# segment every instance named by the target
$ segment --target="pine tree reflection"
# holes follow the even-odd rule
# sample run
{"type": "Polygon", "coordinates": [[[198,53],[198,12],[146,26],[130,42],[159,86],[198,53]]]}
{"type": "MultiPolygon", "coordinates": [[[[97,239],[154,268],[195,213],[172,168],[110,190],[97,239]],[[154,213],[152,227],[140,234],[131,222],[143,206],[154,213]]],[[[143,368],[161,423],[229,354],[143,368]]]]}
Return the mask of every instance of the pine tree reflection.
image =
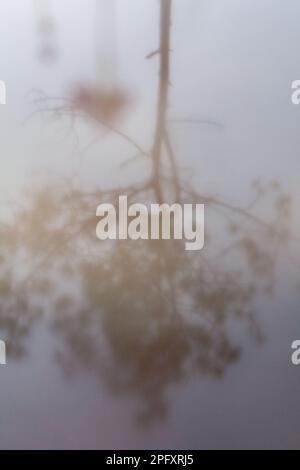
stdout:
{"type": "MultiPolygon", "coordinates": [[[[142,423],[165,416],[167,409],[167,392],[172,385],[187,379],[194,374],[204,374],[218,378],[240,357],[240,348],[230,335],[230,322],[240,320],[245,322],[259,339],[260,334],[253,303],[257,293],[264,290],[270,292],[274,285],[274,268],[278,245],[286,238],[284,217],[288,217],[289,200],[277,184],[264,188],[257,182],[254,187],[255,199],[250,208],[236,207],[212,196],[200,194],[182,178],[167,130],[171,0],[163,0],[161,4],[160,63],[161,68],[155,137],[152,149],[148,152],[108,123],[103,123],[134,146],[140,153],[149,157],[152,165],[151,175],[146,181],[119,188],[88,192],[72,185],[54,186],[30,191],[12,220],[0,226],[1,265],[0,286],[1,300],[0,329],[5,332],[10,356],[14,354],[20,358],[25,352],[26,339],[37,320],[47,311],[54,331],[63,338],[63,348],[57,356],[66,373],[73,373],[82,368],[92,370],[115,394],[126,394],[138,400],[139,416],[142,423]],[[220,211],[223,217],[220,230],[222,240],[214,241],[214,229],[208,235],[209,250],[187,253],[181,241],[116,241],[101,243],[96,237],[96,207],[102,202],[117,203],[119,195],[127,195],[131,202],[166,202],[170,200],[182,203],[204,203],[208,209],[220,211]],[[268,202],[269,223],[255,214],[255,205],[261,208],[264,194],[271,197],[273,204],[272,216],[268,202]],[[168,158],[169,175],[162,173],[163,149],[168,158]]],[[[77,111],[72,103],[67,111],[73,113],[77,111]]]]}

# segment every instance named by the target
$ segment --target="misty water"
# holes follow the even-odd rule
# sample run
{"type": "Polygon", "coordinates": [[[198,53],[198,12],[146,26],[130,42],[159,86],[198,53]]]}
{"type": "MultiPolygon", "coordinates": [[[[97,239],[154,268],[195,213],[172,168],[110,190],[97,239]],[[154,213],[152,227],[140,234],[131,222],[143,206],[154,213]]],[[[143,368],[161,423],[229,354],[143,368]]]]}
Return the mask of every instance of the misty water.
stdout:
{"type": "MultiPolygon", "coordinates": [[[[176,159],[182,202],[206,203],[206,239],[203,251],[187,253],[173,241],[101,242],[96,238],[96,206],[103,201],[113,201],[124,187],[136,202],[153,201],[156,189],[147,186],[155,129],[159,78],[159,53],[147,58],[159,45],[160,2],[151,0],[116,0],[114,12],[90,0],[69,0],[45,2],[45,11],[36,10],[30,0],[3,0],[0,22],[0,79],[7,83],[7,104],[0,107],[1,169],[0,282],[0,338],[7,343],[7,365],[0,367],[0,448],[72,448],[120,449],[125,448],[298,448],[300,368],[291,364],[291,342],[300,338],[299,307],[300,268],[299,245],[299,180],[300,108],[291,103],[291,82],[300,78],[298,16],[300,7],[296,0],[253,0],[249,1],[173,0],[172,7],[169,96],[166,125],[176,159]],[[98,122],[69,103],[79,87],[95,88],[120,91],[116,103],[124,108],[112,125],[98,122]],[[44,30],[41,15],[52,21],[44,30]]],[[[165,154],[160,187],[167,192],[173,181],[172,168],[165,154]]],[[[110,107],[105,116],[114,117],[110,107]]]]}

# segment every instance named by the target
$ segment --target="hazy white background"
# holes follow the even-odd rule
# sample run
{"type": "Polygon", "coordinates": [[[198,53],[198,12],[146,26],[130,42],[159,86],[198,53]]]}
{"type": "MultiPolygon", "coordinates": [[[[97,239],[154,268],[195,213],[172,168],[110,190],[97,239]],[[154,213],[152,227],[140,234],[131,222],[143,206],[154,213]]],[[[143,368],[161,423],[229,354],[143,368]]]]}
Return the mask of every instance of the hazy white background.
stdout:
{"type": "MultiPolygon", "coordinates": [[[[291,82],[300,78],[300,5],[298,0],[174,0],[172,32],[172,87],[169,114],[174,117],[191,117],[217,121],[223,127],[174,125],[172,134],[180,161],[191,168],[200,187],[242,202],[248,198],[246,187],[252,178],[277,179],[294,195],[294,230],[299,232],[299,178],[300,108],[291,104],[291,82]]],[[[243,360],[231,368],[222,383],[192,378],[190,382],[173,391],[169,420],[141,433],[131,420],[131,406],[125,398],[117,401],[106,396],[92,379],[81,378],[69,384],[63,381],[60,372],[52,363],[51,352],[54,340],[42,329],[33,334],[31,356],[22,363],[10,364],[0,370],[0,447],[101,447],[105,448],[138,447],[158,448],[247,447],[299,447],[299,412],[300,370],[290,365],[290,343],[300,335],[299,304],[287,277],[274,299],[260,306],[263,312],[262,321],[268,331],[267,340],[259,349],[246,342],[243,360]]],[[[79,169],[82,180],[87,184],[110,177],[111,181],[122,176],[112,163],[123,158],[124,144],[113,139],[92,147],[83,162],[78,156],[78,146],[88,143],[84,140],[77,143],[71,138],[59,144],[55,142],[56,128],[41,126],[37,118],[22,123],[33,110],[28,91],[39,88],[51,96],[68,94],[75,83],[95,80],[97,71],[95,43],[96,33],[95,0],[54,0],[52,9],[55,19],[55,39],[59,57],[53,64],[40,63],[37,56],[38,41],[36,20],[32,0],[0,0],[0,78],[7,83],[7,105],[0,107],[0,194],[15,194],[18,188],[38,177],[40,171],[68,173],[79,169]],[[107,148],[116,158],[107,158],[107,148]]],[[[158,76],[157,59],[145,60],[146,55],[158,46],[159,3],[155,0],[118,0],[118,78],[134,96],[134,104],[123,127],[141,143],[150,143],[153,135],[154,103],[158,76]]]]}

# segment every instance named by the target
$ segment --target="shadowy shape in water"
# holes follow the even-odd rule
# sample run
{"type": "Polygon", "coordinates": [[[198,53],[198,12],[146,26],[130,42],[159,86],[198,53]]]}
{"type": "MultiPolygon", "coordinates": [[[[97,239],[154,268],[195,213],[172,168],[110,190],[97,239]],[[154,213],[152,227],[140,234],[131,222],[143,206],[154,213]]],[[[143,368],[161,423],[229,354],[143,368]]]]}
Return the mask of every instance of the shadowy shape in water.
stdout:
{"type": "MultiPolygon", "coordinates": [[[[172,385],[188,379],[193,374],[198,373],[219,378],[240,356],[240,348],[230,335],[230,323],[239,319],[247,324],[258,340],[261,336],[253,307],[253,301],[258,292],[271,292],[274,286],[274,268],[279,246],[287,236],[284,221],[289,212],[289,198],[283,194],[277,182],[265,189],[258,181],[254,185],[255,198],[251,206],[244,208],[234,206],[213,196],[201,194],[182,178],[166,125],[168,100],[171,0],[161,0],[160,57],[160,74],[156,126],[152,149],[148,152],[126,134],[103,122],[151,162],[152,170],[148,179],[123,187],[89,192],[73,185],[51,186],[29,191],[21,209],[16,210],[14,219],[0,226],[1,266],[0,288],[1,296],[0,329],[5,332],[10,353],[21,358],[31,328],[44,311],[51,311],[50,317],[54,331],[63,337],[63,348],[56,357],[68,375],[82,368],[92,370],[115,393],[138,399],[138,416],[143,424],[167,414],[167,393],[172,385]],[[214,210],[225,217],[216,219],[221,240],[206,233],[208,249],[201,252],[186,252],[182,241],[144,240],[132,241],[128,240],[99,242],[95,234],[97,221],[95,211],[99,203],[106,202],[117,204],[119,195],[127,195],[130,202],[154,202],[205,203],[208,210],[214,210]],[[254,209],[270,193],[275,204],[270,224],[255,214],[254,209]],[[162,173],[162,157],[167,156],[169,167],[168,175],[162,173]]],[[[76,103],[70,103],[69,108],[53,109],[59,113],[77,114],[76,103]]]]}

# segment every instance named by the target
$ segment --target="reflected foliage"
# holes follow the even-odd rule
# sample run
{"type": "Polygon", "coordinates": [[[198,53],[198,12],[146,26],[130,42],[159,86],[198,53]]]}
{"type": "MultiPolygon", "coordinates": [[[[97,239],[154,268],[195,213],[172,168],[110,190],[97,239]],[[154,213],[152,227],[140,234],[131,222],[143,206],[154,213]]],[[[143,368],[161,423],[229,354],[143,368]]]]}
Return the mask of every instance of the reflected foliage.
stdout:
{"type": "MultiPolygon", "coordinates": [[[[91,195],[74,188],[62,189],[49,187],[28,193],[25,208],[17,210],[15,220],[1,227],[1,307],[0,328],[6,332],[10,349],[19,356],[23,350],[26,337],[35,321],[45,311],[51,312],[50,318],[54,331],[64,338],[62,350],[56,356],[67,375],[81,368],[95,372],[113,392],[137,397],[140,409],[139,416],[143,423],[155,417],[163,417],[166,412],[166,394],[171,385],[186,379],[195,372],[220,378],[229,366],[240,358],[240,347],[230,336],[230,323],[239,319],[246,323],[258,340],[261,336],[253,306],[254,296],[263,291],[271,292],[274,285],[274,267],[279,244],[286,234],[278,229],[282,223],[282,203],[287,214],[288,199],[277,188],[273,188],[274,211],[273,224],[265,224],[229,206],[224,218],[221,244],[207,234],[209,248],[199,252],[186,252],[182,241],[145,240],[133,241],[128,240],[100,242],[95,236],[96,216],[91,213],[100,201],[117,200],[118,193],[101,191],[91,195]]],[[[155,192],[153,188],[138,188],[146,202],[155,192]]],[[[134,192],[136,188],[129,187],[127,193],[134,192]]]]}
{"type": "Polygon", "coordinates": [[[54,184],[28,190],[22,197],[22,207],[15,208],[14,215],[0,224],[0,329],[8,343],[9,354],[21,358],[26,353],[26,342],[34,324],[47,313],[53,330],[63,338],[61,350],[57,352],[57,359],[67,375],[82,369],[90,370],[115,394],[126,394],[137,402],[138,417],[143,424],[166,415],[169,389],[175,384],[187,380],[196,373],[221,378],[229,366],[237,361],[241,353],[240,346],[230,333],[232,323],[246,325],[258,340],[262,337],[253,304],[254,298],[260,293],[271,293],[275,282],[275,263],[282,243],[287,237],[286,228],[290,202],[276,181],[264,188],[259,181],[253,182],[253,202],[246,207],[234,206],[212,195],[202,194],[185,180],[177,162],[167,127],[171,0],[162,0],[161,5],[160,48],[148,57],[160,55],[160,73],[156,123],[152,149],[145,150],[131,138],[111,125],[126,100],[120,94],[111,105],[106,95],[86,91],[66,108],[60,105],[54,112],[87,115],[101,126],[106,126],[144,157],[152,163],[149,178],[124,187],[89,192],[79,186],[54,184]],[[100,242],[96,237],[96,207],[103,202],[117,203],[119,195],[127,195],[130,202],[160,202],[205,203],[208,216],[205,250],[198,252],[186,252],[182,241],[114,241],[100,242]],[[167,172],[162,160],[167,160],[167,172]]]}

